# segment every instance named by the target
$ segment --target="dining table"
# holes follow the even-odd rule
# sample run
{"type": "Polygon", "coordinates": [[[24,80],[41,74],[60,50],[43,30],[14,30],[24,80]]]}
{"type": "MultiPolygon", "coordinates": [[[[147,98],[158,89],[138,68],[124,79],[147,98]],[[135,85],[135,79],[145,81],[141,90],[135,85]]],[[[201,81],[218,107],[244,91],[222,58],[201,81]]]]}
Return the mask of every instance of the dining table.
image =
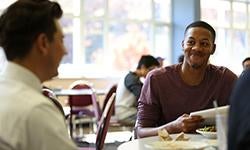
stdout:
{"type": "Polygon", "coordinates": [[[53,92],[54,92],[56,96],[67,96],[82,95],[89,95],[93,94],[93,92],[97,94],[95,95],[104,95],[108,92],[105,90],[99,90],[83,89],[54,89],[53,92]]]}
{"type": "MultiPolygon", "coordinates": [[[[126,142],[120,145],[119,144],[118,150],[155,150],[162,149],[162,148],[156,148],[152,147],[152,144],[157,142],[161,140],[160,139],[159,136],[153,136],[151,137],[141,138],[126,142]]],[[[188,142],[191,144],[198,143],[204,143],[207,145],[203,148],[200,149],[204,150],[217,150],[217,139],[212,139],[202,136],[204,135],[198,134],[186,134],[185,132],[185,136],[189,138],[188,142]]],[[[171,134],[170,136],[174,138],[178,135],[176,134],[171,134]]],[[[163,149],[169,150],[172,148],[167,147],[163,148],[163,149]]],[[[180,149],[186,150],[184,149],[190,149],[184,147],[180,149]]],[[[199,149],[201,148],[196,148],[199,149]]],[[[196,149],[195,147],[194,149],[196,149]]]]}

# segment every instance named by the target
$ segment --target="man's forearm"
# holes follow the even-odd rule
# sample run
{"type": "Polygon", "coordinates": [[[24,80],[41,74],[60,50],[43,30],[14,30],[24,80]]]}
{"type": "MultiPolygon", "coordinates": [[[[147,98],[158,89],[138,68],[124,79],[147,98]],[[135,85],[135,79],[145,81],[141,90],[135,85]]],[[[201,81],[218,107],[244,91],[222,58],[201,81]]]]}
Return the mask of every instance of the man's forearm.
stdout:
{"type": "Polygon", "coordinates": [[[176,124],[173,120],[173,122],[168,123],[164,125],[157,127],[137,127],[137,137],[140,138],[152,136],[156,136],[158,134],[158,130],[165,129],[171,134],[172,133],[176,133],[181,132],[176,125],[176,124]]]}

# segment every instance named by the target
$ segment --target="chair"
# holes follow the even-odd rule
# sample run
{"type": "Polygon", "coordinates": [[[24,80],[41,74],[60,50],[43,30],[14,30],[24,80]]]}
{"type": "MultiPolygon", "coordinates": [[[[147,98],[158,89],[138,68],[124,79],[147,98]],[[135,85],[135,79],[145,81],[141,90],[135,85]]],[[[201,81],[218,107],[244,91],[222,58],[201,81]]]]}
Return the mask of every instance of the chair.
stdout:
{"type": "MultiPolygon", "coordinates": [[[[106,95],[104,99],[102,111],[103,112],[105,108],[108,101],[114,92],[115,93],[116,93],[117,85],[118,84],[115,84],[112,86],[111,87],[106,95]]],[[[113,109],[112,115],[116,114],[115,113],[115,109],[113,109]]]]}
{"type": "MultiPolygon", "coordinates": [[[[122,130],[132,130],[133,127],[134,129],[134,125],[130,125],[119,122],[116,117],[111,117],[110,126],[115,127],[115,129],[119,131],[122,130]]],[[[103,110],[104,110],[106,106],[106,104],[109,99],[113,93],[116,93],[117,88],[117,84],[114,84],[109,90],[105,98],[104,97],[103,110]]],[[[112,116],[116,115],[115,114],[115,106],[112,113],[112,116]]]]}
{"type": "Polygon", "coordinates": [[[100,120],[98,124],[98,126],[96,138],[96,142],[95,147],[81,147],[80,150],[91,150],[95,149],[98,150],[102,150],[104,146],[105,140],[107,133],[111,117],[114,107],[115,97],[115,93],[112,93],[101,116],[100,120]]]}
{"type": "Polygon", "coordinates": [[[69,96],[68,102],[70,107],[69,125],[70,129],[70,134],[73,139],[73,116],[77,117],[86,116],[91,118],[95,118],[98,121],[100,119],[101,113],[99,105],[97,101],[97,97],[93,88],[82,80],[78,80],[71,84],[71,89],[88,89],[92,91],[92,94],[88,95],[79,95],[69,96]],[[94,107],[91,110],[90,106],[94,107]]]}
{"type": "Polygon", "coordinates": [[[61,113],[63,116],[64,118],[65,116],[62,105],[61,105],[56,96],[52,90],[44,86],[43,85],[42,91],[43,95],[49,98],[58,109],[61,113]]]}

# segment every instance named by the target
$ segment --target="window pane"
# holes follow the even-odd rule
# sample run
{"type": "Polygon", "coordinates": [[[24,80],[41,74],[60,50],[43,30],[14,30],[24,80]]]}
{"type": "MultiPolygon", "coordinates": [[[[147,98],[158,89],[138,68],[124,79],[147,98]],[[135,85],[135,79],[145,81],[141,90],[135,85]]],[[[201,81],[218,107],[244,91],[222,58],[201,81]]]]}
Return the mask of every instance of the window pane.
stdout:
{"type": "Polygon", "coordinates": [[[72,14],[79,15],[79,10],[80,0],[57,0],[58,2],[61,6],[63,10],[64,14],[72,14]]]}
{"type": "Polygon", "coordinates": [[[155,17],[155,19],[158,21],[168,22],[169,24],[171,17],[171,8],[170,10],[171,5],[170,0],[154,0],[154,7],[155,13],[154,11],[155,17]]]}
{"type": "Polygon", "coordinates": [[[106,0],[85,0],[84,3],[84,15],[87,17],[100,17],[104,16],[105,12],[105,6],[106,0]]]}
{"type": "Polygon", "coordinates": [[[170,37],[167,35],[170,35],[169,27],[167,26],[157,26],[155,29],[155,56],[160,56],[165,58],[164,62],[167,62],[165,63],[170,64],[171,60],[170,55],[171,57],[170,50],[170,37]]]}
{"type": "Polygon", "coordinates": [[[228,58],[230,58],[231,48],[232,47],[231,42],[232,44],[231,39],[232,35],[230,31],[230,30],[222,28],[218,28],[216,31],[217,35],[216,40],[216,48],[215,52],[210,58],[211,63],[218,65],[221,65],[228,66],[230,62],[231,63],[228,58]]]}
{"type": "Polygon", "coordinates": [[[247,7],[246,7],[247,5],[243,3],[233,2],[233,26],[236,28],[246,28],[247,11],[247,7]]]}
{"type": "Polygon", "coordinates": [[[115,0],[111,0],[109,1],[110,17],[113,19],[133,19],[144,20],[148,20],[152,18],[152,11],[151,4],[151,0],[115,0]]]}
{"type": "Polygon", "coordinates": [[[121,23],[113,22],[110,27],[109,30],[109,37],[108,35],[109,40],[108,41],[109,49],[111,49],[114,56],[114,60],[113,64],[116,70],[129,70],[132,68],[134,68],[142,54],[147,54],[151,53],[151,45],[150,41],[152,41],[150,38],[151,32],[151,28],[149,24],[145,23],[141,24],[129,23],[121,23]]]}
{"type": "Polygon", "coordinates": [[[88,64],[92,64],[90,63],[97,64],[102,64],[103,60],[104,62],[103,51],[103,22],[101,21],[87,21],[85,24],[85,36],[84,45],[85,49],[84,53],[85,63],[88,64]]]}
{"type": "Polygon", "coordinates": [[[60,22],[62,26],[64,35],[64,44],[67,50],[68,54],[64,56],[61,63],[66,64],[64,63],[68,63],[72,64],[73,62],[73,23],[72,18],[65,18],[65,17],[61,19],[60,22]]]}
{"type": "Polygon", "coordinates": [[[202,0],[201,2],[201,6],[202,20],[208,21],[210,23],[216,25],[214,26],[219,26],[230,27],[230,23],[231,17],[230,12],[231,8],[230,6],[230,2],[226,1],[216,0],[212,0],[206,1],[208,0],[202,0]]]}
{"type": "Polygon", "coordinates": [[[234,30],[233,33],[232,38],[233,44],[232,42],[233,46],[233,52],[237,54],[236,55],[244,56],[246,51],[248,50],[247,47],[248,43],[247,45],[247,39],[246,41],[247,36],[247,32],[246,32],[243,30],[234,30]]]}

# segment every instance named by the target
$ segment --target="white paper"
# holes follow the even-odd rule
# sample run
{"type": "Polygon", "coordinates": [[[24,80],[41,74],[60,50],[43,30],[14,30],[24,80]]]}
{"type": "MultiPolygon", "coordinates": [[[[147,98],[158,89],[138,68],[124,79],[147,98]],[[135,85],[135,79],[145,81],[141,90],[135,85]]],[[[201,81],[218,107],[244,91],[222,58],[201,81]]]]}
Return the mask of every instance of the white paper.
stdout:
{"type": "Polygon", "coordinates": [[[216,108],[214,108],[203,110],[198,111],[190,113],[190,116],[197,115],[201,116],[205,119],[204,124],[205,125],[215,125],[216,112],[217,110],[219,114],[228,114],[229,109],[229,105],[225,106],[223,106],[216,108]]]}

